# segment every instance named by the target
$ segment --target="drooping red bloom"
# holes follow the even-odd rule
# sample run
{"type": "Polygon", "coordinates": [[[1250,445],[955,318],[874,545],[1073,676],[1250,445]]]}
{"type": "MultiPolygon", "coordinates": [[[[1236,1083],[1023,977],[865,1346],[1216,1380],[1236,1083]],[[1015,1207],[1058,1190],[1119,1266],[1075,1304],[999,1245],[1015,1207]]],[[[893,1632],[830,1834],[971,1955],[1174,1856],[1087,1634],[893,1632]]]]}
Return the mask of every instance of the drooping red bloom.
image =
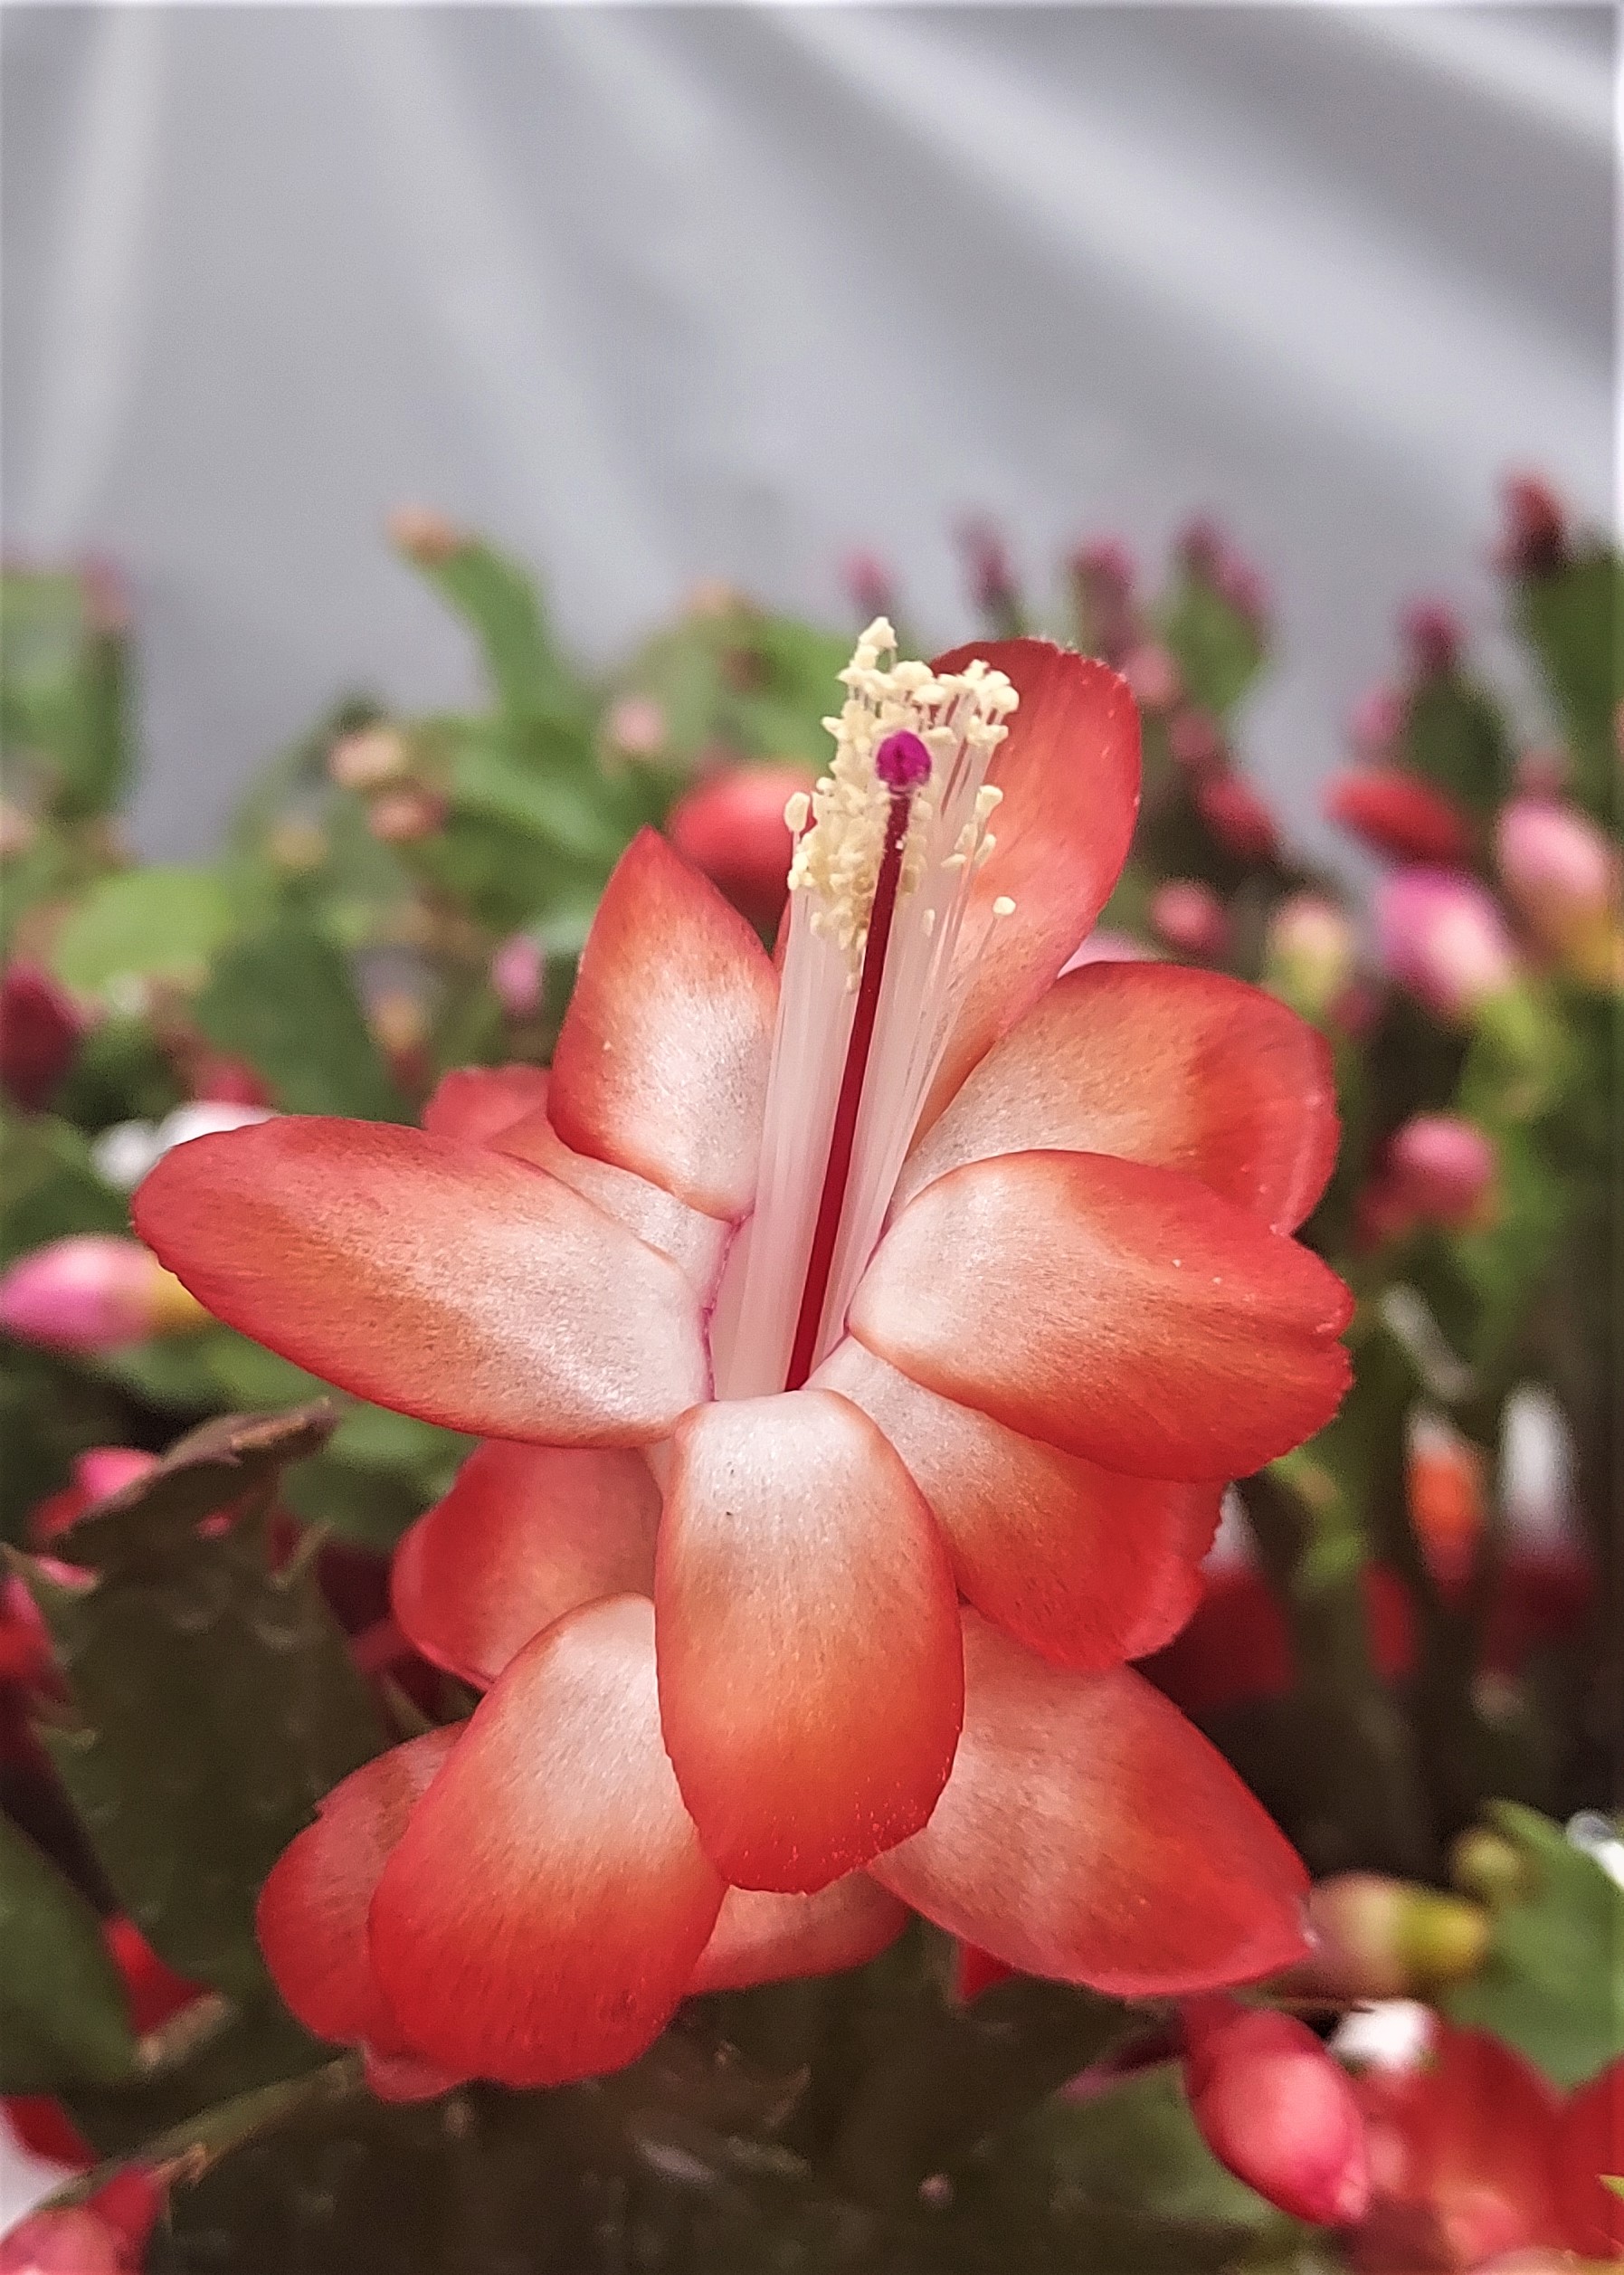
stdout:
{"type": "Polygon", "coordinates": [[[831,769],[800,821],[781,971],[738,916],[657,836],[636,840],[605,891],[552,1069],[455,1077],[432,1100],[424,1131],[291,1118],[177,1149],[138,1195],[138,1228],[213,1311],[347,1389],[489,1439],[396,1561],[395,1616],[423,1654],[487,1690],[470,1722],[373,1762],[337,1789],[266,1884],[261,1934],[285,1996],[312,2029],[428,2072],[535,2084],[613,2068],[646,2047],[689,1990],[848,1964],[884,1946],[911,1906],[1010,1965],[1123,1993],[1195,1990],[1270,1972],[1300,1950],[1301,1866],[1222,1761],[1125,1661],[1164,1642],[1190,1613],[1223,1480],[1273,1458],[1323,1422],[1345,1385],[1346,1291],[1289,1233],[1318,1198],[1335,1149],[1327,1052],[1285,1006],[1215,973],[1097,963],[1057,978],[1107,896],[1132,833],[1138,772],[1133,710],[1114,673],[1026,640],[897,665],[880,625],[859,644],[831,769]]]}
{"type": "Polygon", "coordinates": [[[163,2184],[139,2166],[124,2168],[81,2206],[37,2211],[0,2237],[0,2275],[137,2275],[166,2196],[163,2184]]]}
{"type": "Polygon", "coordinates": [[[1271,2203],[1294,2216],[1325,2227],[1346,2228],[1363,2218],[1370,2203],[1371,2180],[1362,2114],[1349,2079],[1312,2031],[1296,2018],[1215,1994],[1186,2003],[1183,2014],[1185,2089],[1200,2131],[1218,2159],[1271,2203]]]}
{"type": "Polygon", "coordinates": [[[1587,2261],[1615,2257],[1624,2247],[1624,2203],[1605,2187],[1602,2175],[1624,2171],[1624,2063],[1616,2063],[1565,2100],[1513,2049],[1486,2032],[1439,2023],[1422,2059],[1411,2067],[1370,2069],[1353,2080],[1370,2147],[1373,2201],[1367,2219],[1352,2242],[1351,2257],[1368,2275],[1461,2275],[1539,2247],[1576,2252],[1587,2261]]]}

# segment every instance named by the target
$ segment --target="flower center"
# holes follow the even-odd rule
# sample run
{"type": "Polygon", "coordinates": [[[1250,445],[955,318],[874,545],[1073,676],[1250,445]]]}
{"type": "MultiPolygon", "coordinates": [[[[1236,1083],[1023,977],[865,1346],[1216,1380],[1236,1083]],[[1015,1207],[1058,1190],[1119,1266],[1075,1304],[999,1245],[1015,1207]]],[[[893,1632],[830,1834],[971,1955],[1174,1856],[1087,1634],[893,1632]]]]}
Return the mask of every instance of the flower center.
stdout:
{"type": "Polygon", "coordinates": [[[893,630],[882,617],[865,633],[841,679],[849,693],[839,717],[824,721],[836,743],[829,773],[785,810],[796,843],[789,878],[791,905],[755,1213],[736,1244],[711,1328],[718,1396],[743,1397],[800,1386],[839,1338],[856,1283],[873,1249],[988,919],[965,928],[972,878],[995,842],[986,826],[1002,794],[983,779],[1018,698],[1007,677],[975,660],[963,672],[937,678],[924,662],[897,661],[893,630]]]}

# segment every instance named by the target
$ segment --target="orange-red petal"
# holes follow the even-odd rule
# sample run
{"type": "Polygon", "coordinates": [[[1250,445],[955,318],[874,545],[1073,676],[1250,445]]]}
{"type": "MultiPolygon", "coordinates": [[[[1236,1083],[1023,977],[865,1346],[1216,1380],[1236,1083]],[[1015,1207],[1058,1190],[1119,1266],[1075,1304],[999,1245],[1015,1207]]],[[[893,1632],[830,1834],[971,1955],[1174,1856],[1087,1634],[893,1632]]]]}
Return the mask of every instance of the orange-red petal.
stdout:
{"type": "Polygon", "coordinates": [[[1193,1613],[1201,1596],[1200,1566],[1216,1531],[1222,1487],[1125,1477],[1005,1428],[983,1413],[935,1395],[848,1337],[817,1372],[812,1385],[837,1391],[867,1412],[897,1449],[943,1528],[960,1591],[983,1613],[1022,1643],[1059,1664],[1087,1671],[1108,1668],[1162,1648],[1193,1613]]]}
{"type": "Polygon", "coordinates": [[[975,656],[1009,676],[1021,696],[1007,738],[995,754],[987,778],[1005,793],[992,823],[996,848],[975,877],[965,920],[966,938],[982,944],[922,1121],[928,1127],[985,1051],[1038,1000],[1088,931],[1107,899],[1127,853],[1137,813],[1140,768],[1138,719],[1126,683],[1108,667],[1039,639],[973,643],[935,659],[933,670],[958,672],[975,656]],[[994,919],[992,904],[1002,896],[1014,901],[1013,913],[994,919]]]}
{"type": "Polygon", "coordinates": [[[778,987],[772,965],[748,922],[657,833],[645,830],[632,842],[610,880],[582,955],[574,995],[555,1052],[548,1107],[555,1128],[568,1147],[646,1177],[708,1215],[736,1219],[753,1204],[778,987]]]}
{"type": "Polygon", "coordinates": [[[422,1127],[432,1135],[485,1145],[504,1129],[532,1113],[545,1110],[549,1078],[546,1069],[518,1062],[494,1068],[478,1067],[453,1070],[443,1076],[422,1110],[422,1127]]]}
{"type": "Polygon", "coordinates": [[[679,1265],[704,1299],[714,1290],[734,1229],[731,1223],[692,1208],[662,1187],[607,1162],[572,1151],[557,1135],[545,1110],[537,1111],[503,1128],[489,1140],[497,1151],[533,1163],[580,1194],[650,1245],[666,1254],[679,1265]]]}
{"type": "Polygon", "coordinates": [[[898,1202],[960,1163],[1011,1151],[1047,1148],[1112,1155],[1187,1173],[1277,1231],[1295,1230],[1316,1203],[1334,1163],[1338,1128],[1330,1052],[1324,1038],[1276,998],[1220,973],[1154,963],[1105,962],[1065,975],[981,1062],[904,1166],[898,1202]]]}
{"type": "Polygon", "coordinates": [[[760,1983],[833,1973],[865,1964],[895,1942],[907,1922],[907,1908],[863,1872],[852,1872],[812,1894],[784,1894],[730,1888],[689,1989],[693,1994],[746,1987],[760,1983]]]}
{"type": "Polygon", "coordinates": [[[929,1509],[891,1444],[859,1408],[827,1391],[807,1391],[703,1406],[684,1418],[676,1433],[657,1550],[660,1697],[666,1746],[708,1855],[730,1881],[746,1888],[803,1892],[820,1889],[923,1824],[946,1778],[959,1728],[964,1681],[954,1585],[945,1548],[929,1509]]]}
{"type": "Polygon", "coordinates": [[[372,1963],[388,2002],[412,2041],[434,2061],[518,2088],[548,2085],[619,2069],[651,2044],[685,1993],[717,1918],[725,1885],[701,1851],[660,1737],[651,1604],[631,1595],[584,1607],[555,1623],[522,1651],[479,1707],[451,1762],[418,1809],[384,1870],[371,1909],[372,1963]]]}
{"type": "Polygon", "coordinates": [[[415,2089],[397,2099],[442,2092],[463,2073],[424,2063],[404,2035],[376,1982],[367,1949],[367,1912],[380,1876],[417,1804],[449,1756],[464,1726],[432,1730],[371,1760],[347,1778],[319,1803],[318,1819],[285,1849],[261,1889],[255,1919],[261,1947],[290,2011],[315,2035],[339,2043],[363,2044],[377,2055],[404,2061],[415,2079],[415,2089]]]}
{"type": "Polygon", "coordinates": [[[1301,1916],[1307,1879],[1295,1852],[1222,1758],[1147,1682],[1129,1670],[1087,1676],[1047,1665],[965,1611],[965,1722],[952,1776],[926,1827],[870,1866],[874,1878],[947,1931],[1021,1972],[1076,1982],[1123,1997],[1184,1993],[1257,1978],[1300,1957],[1306,1947],[1301,1916]]]}
{"type": "Polygon", "coordinates": [[[1334,1414],[1350,1377],[1346,1353],[1335,1339],[1353,1311],[1347,1290],[1318,1259],[1180,1173],[1093,1154],[1029,1151],[969,1163],[926,1186],[891,1225],[856,1293],[850,1329],[867,1347],[926,1388],[986,1413],[1011,1428],[1127,1474],[1166,1479],[1224,1479],[1249,1473],[1306,1438],[1334,1414]]]}
{"type": "Polygon", "coordinates": [[[652,1593],[660,1493],[641,1454],[629,1449],[597,1450],[537,1447],[491,1439],[470,1454],[448,1494],[409,1529],[395,1552],[391,1577],[392,1605],[400,1628],[423,1656],[478,1687],[488,1688],[532,1636],[569,1611],[610,1595],[652,1593]]]}
{"type": "Polygon", "coordinates": [[[527,1165],[485,1149],[397,1126],[287,1117],[176,1147],[153,1170],[134,1198],[135,1223],[143,1239],[214,1314],[298,1364],[359,1395],[460,1431],[549,1442],[641,1443],[660,1438],[708,1385],[696,1292],[679,1269],[556,1179],[527,1165]]]}

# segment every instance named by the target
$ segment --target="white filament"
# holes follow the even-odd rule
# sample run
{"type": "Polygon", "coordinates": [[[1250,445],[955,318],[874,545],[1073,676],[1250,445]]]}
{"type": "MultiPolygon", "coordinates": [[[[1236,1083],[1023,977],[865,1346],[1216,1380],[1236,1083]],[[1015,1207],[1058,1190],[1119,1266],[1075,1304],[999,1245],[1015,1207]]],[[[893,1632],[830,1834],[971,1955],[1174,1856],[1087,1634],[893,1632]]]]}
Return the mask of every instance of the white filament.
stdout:
{"type": "Polygon", "coordinates": [[[980,662],[939,680],[923,663],[896,662],[892,628],[881,618],[865,633],[843,678],[849,694],[839,719],[829,720],[836,756],[804,808],[798,799],[789,818],[799,838],[790,874],[792,900],[754,1215],[736,1245],[711,1327],[717,1396],[765,1395],[784,1385],[821,1192],[872,906],[890,814],[891,792],[874,768],[878,746],[898,729],[916,733],[932,757],[931,777],[915,792],[851,1163],[813,1364],[837,1342],[859,1278],[874,1246],[982,938],[964,938],[971,880],[994,842],[986,826],[1001,795],[983,781],[1018,698],[1008,679],[980,662]]]}

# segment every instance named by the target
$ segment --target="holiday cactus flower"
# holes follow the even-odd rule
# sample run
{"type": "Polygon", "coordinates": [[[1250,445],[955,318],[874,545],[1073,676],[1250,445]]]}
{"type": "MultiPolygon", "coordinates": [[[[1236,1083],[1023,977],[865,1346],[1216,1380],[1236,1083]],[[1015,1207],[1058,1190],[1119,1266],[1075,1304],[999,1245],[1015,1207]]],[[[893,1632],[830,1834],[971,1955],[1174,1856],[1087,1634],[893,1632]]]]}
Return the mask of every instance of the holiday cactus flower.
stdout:
{"type": "Polygon", "coordinates": [[[137,1195],[139,1231],[214,1313],[347,1390],[489,1440],[400,1549],[395,1614],[417,1648],[487,1694],[462,1728],[432,1733],[356,1772],[284,1856],[263,1891],[261,1937],[289,2003],[320,2034],[366,2044],[385,2091],[472,2073],[526,2086],[614,2068],[648,2045],[688,1992],[853,1964],[894,1937],[910,1907],[1011,1966],[1125,1994],[1195,1991],[1268,1973],[1302,1952],[1300,1864],[1222,1760],[1126,1662],[1163,1644],[1192,1610],[1222,1488],[1317,1429],[1345,1387],[1346,1290],[1291,1237],[1328,1176],[1336,1136],[1325,1045],[1282,1004],[1218,974],[1146,964],[1068,965],[1126,854],[1138,792],[1136,721],[1124,684],[1102,664],[1025,639],[907,663],[880,621],[858,644],[827,776],[791,802],[791,900],[776,967],[743,919],[657,835],[634,841],[604,892],[549,1074],[524,1067],[448,1077],[419,1130],[290,1117],[178,1148],[137,1195]]]}

